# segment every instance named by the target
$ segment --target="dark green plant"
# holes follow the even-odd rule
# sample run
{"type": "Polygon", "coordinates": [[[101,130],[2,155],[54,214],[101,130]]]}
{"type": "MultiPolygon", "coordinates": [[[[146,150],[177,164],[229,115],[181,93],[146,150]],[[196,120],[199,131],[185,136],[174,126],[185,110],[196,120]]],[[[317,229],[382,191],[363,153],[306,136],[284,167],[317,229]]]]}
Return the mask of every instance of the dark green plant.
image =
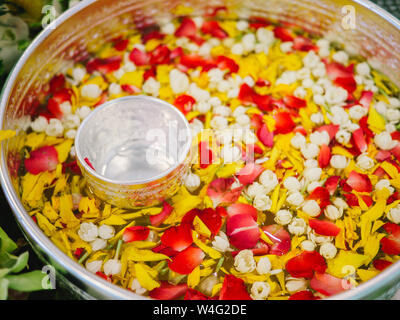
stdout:
{"type": "Polygon", "coordinates": [[[24,272],[24,269],[28,269],[29,252],[24,252],[18,255],[13,254],[18,248],[17,244],[12,240],[8,236],[0,226],[0,300],[7,300],[9,291],[10,289],[22,292],[31,292],[46,289],[47,274],[39,270],[24,272]]]}

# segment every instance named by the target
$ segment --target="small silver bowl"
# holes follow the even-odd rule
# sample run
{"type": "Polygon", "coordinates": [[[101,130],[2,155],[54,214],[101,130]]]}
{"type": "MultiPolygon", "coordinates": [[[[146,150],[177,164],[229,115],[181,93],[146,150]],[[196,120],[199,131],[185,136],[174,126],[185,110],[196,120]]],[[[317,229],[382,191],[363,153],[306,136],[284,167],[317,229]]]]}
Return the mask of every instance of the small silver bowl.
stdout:
{"type": "Polygon", "coordinates": [[[75,140],[77,162],[87,180],[88,187],[91,192],[104,201],[123,208],[137,208],[157,205],[174,194],[182,184],[183,179],[187,173],[190,162],[190,152],[192,139],[189,124],[183,114],[175,107],[161,100],[146,96],[130,96],[112,100],[95,109],[80,125],[75,140]]]}

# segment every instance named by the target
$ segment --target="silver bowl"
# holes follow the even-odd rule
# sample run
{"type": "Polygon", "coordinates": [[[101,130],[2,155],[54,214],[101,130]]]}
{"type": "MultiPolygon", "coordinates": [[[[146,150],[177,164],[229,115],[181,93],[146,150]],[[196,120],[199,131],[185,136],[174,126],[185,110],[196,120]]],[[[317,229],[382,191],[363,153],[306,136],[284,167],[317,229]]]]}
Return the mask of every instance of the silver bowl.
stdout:
{"type": "MultiPolygon", "coordinates": [[[[18,177],[15,173],[16,157],[19,139],[24,133],[30,108],[34,105],[36,97],[40,97],[51,77],[60,70],[85,57],[87,47],[100,46],[108,40],[115,38],[134,21],[138,25],[154,21],[163,21],[174,16],[172,9],[182,2],[194,8],[193,15],[203,15],[211,7],[226,6],[241,18],[248,18],[252,16],[263,16],[274,20],[285,21],[322,35],[332,40],[345,44],[348,51],[367,57],[372,66],[388,75],[395,84],[400,85],[400,21],[379,7],[368,1],[358,0],[238,0],[212,0],[208,1],[192,0],[183,1],[173,0],[88,0],[82,2],[63,14],[37,37],[24,53],[10,75],[3,89],[0,106],[2,129],[10,129],[19,131],[17,137],[3,143],[0,171],[1,184],[18,223],[34,249],[44,262],[52,265],[56,268],[58,281],[81,298],[116,299],[143,299],[143,297],[113,285],[90,273],[59,250],[44,234],[29,216],[22,204],[19,196],[18,177]],[[356,18],[356,29],[344,27],[347,15],[354,11],[356,18]]],[[[330,299],[373,299],[390,298],[398,290],[400,277],[400,261],[388,268],[377,276],[354,289],[335,296],[330,299]]]]}

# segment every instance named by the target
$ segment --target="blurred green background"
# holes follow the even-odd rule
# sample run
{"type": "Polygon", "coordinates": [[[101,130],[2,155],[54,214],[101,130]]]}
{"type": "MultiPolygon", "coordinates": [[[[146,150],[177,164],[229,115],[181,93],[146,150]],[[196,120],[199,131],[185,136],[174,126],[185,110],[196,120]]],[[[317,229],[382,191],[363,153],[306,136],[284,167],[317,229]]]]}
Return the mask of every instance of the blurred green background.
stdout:
{"type": "MultiPolygon", "coordinates": [[[[14,64],[33,38],[42,30],[42,21],[44,17],[53,18],[69,8],[77,4],[81,0],[18,0],[10,1],[0,0],[0,91],[8,74],[14,64]],[[46,5],[52,5],[54,9],[50,10],[46,5]]],[[[12,213],[2,192],[0,192],[0,226],[6,231],[10,238],[16,241],[19,246],[20,251],[29,251],[29,270],[42,269],[42,264],[25,241],[15,221],[12,213]]],[[[35,293],[26,293],[10,292],[9,299],[66,299],[70,298],[69,294],[60,288],[55,290],[34,292],[35,293]]],[[[381,6],[400,19],[400,0],[374,0],[375,3],[381,6]]]]}

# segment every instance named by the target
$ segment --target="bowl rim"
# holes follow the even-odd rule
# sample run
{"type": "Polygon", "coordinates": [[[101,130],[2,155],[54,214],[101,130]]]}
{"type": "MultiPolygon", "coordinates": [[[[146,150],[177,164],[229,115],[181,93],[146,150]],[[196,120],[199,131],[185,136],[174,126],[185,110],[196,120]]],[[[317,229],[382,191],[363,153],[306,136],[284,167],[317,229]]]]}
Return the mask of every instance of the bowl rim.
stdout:
{"type": "MultiPolygon", "coordinates": [[[[54,260],[58,265],[62,265],[74,279],[70,282],[76,283],[76,279],[86,285],[84,290],[89,287],[88,293],[97,295],[109,299],[132,299],[145,300],[149,299],[113,284],[112,284],[90,272],[56,247],[56,245],[48,238],[28,214],[15,191],[7,169],[7,164],[5,159],[4,148],[1,148],[0,176],[0,183],[6,198],[19,225],[23,229],[23,233],[38,247],[46,254],[48,260],[54,260]]],[[[96,2],[98,0],[84,0],[73,7],[67,10],[43,30],[35,38],[21,56],[18,61],[9,74],[0,94],[0,113],[1,129],[4,129],[4,122],[5,110],[7,103],[5,97],[9,98],[14,83],[17,77],[18,73],[29,58],[31,54],[53,31],[50,27],[54,24],[58,26],[77,13],[96,2]]],[[[391,282],[398,281],[400,277],[400,261],[387,268],[376,276],[352,289],[328,298],[326,300],[363,299],[367,299],[374,291],[384,287],[389,286],[391,282]]],[[[367,9],[385,20],[400,31],[400,20],[395,17],[384,9],[368,0],[350,0],[353,2],[367,9]]],[[[2,141],[2,146],[6,143],[2,141]]]]}

